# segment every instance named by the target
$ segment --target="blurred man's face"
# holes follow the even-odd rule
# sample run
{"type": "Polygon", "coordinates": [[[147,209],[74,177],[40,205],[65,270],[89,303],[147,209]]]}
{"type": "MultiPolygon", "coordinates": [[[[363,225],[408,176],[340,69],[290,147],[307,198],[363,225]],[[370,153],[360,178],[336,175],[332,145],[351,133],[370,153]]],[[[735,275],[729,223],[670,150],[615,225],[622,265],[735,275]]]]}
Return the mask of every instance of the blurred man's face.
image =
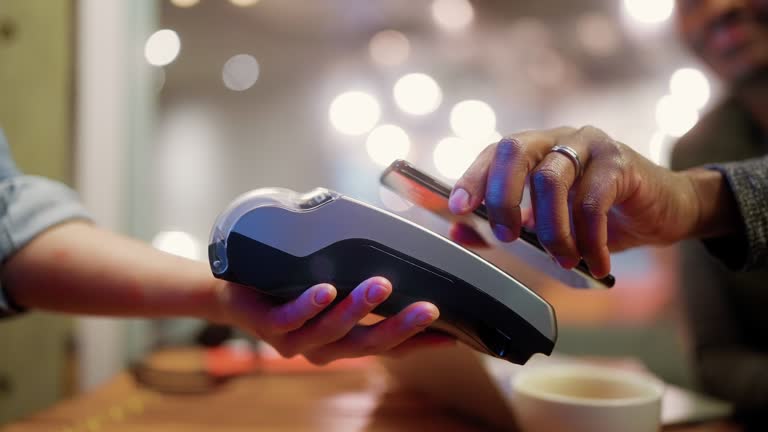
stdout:
{"type": "Polygon", "coordinates": [[[677,16],[679,29],[686,43],[724,80],[729,83],[736,83],[764,76],[768,71],[768,0],[677,0],[677,16]]]}

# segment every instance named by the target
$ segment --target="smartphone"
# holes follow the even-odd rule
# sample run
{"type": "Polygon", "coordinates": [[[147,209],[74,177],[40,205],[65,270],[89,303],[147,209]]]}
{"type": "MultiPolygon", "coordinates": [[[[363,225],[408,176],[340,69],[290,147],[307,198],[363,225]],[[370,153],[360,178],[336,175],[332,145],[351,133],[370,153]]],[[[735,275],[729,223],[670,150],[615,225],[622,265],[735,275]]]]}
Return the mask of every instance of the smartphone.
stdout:
{"type": "MultiPolygon", "coordinates": [[[[449,210],[448,201],[452,188],[439,180],[420,170],[404,160],[396,160],[384,171],[380,178],[381,183],[402,197],[415,204],[428,210],[449,221],[467,223],[467,218],[463,216],[456,216],[449,210]]],[[[612,288],[615,283],[615,277],[611,274],[599,279],[592,276],[587,265],[582,259],[573,270],[563,269],[552,260],[534,232],[522,226],[519,240],[511,243],[498,243],[502,247],[542,271],[568,285],[577,288],[612,288]]],[[[488,212],[486,207],[483,203],[474,212],[472,218],[478,219],[478,223],[468,223],[480,232],[490,231],[481,228],[488,225],[488,212]]]]}

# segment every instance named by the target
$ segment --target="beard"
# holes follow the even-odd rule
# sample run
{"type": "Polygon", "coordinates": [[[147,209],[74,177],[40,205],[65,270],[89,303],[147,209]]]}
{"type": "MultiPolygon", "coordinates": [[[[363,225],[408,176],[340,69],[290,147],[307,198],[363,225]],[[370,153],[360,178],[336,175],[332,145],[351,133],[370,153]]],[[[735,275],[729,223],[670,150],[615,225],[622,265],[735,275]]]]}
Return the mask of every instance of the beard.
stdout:
{"type": "Polygon", "coordinates": [[[760,89],[768,89],[768,64],[763,64],[744,72],[744,73],[739,76],[735,77],[731,84],[732,90],[738,93],[742,93],[760,89]]]}

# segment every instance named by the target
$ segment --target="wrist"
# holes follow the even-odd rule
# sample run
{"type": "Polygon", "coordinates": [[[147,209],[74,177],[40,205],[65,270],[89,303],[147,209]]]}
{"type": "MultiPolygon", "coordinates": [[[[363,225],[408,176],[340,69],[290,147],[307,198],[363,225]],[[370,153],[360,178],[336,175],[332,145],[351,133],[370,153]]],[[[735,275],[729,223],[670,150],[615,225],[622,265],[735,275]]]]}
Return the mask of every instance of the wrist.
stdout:
{"type": "Polygon", "coordinates": [[[173,285],[178,287],[171,290],[174,294],[170,297],[166,298],[165,302],[172,301],[175,306],[170,305],[158,307],[173,315],[193,317],[218,324],[227,324],[229,314],[225,313],[228,294],[227,282],[213,276],[208,265],[203,263],[188,260],[183,258],[174,257],[172,258],[180,260],[175,267],[179,272],[187,276],[182,280],[177,280],[173,285]]]}
{"type": "Polygon", "coordinates": [[[738,231],[739,219],[738,207],[725,177],[720,171],[702,168],[695,168],[681,172],[689,182],[691,194],[694,198],[693,202],[694,212],[693,223],[686,234],[686,238],[702,238],[722,236],[738,231]]]}
{"type": "Polygon", "coordinates": [[[222,325],[230,325],[230,306],[231,288],[230,284],[226,281],[210,276],[210,280],[208,284],[209,300],[203,312],[203,318],[210,322],[222,325]]]}

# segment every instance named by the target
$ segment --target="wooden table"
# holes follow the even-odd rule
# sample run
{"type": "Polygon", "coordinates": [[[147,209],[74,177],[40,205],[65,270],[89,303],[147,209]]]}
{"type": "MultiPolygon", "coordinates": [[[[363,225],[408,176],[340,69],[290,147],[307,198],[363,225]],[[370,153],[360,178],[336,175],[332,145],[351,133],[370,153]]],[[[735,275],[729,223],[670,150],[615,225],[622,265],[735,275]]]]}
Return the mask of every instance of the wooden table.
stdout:
{"type": "MultiPolygon", "coordinates": [[[[3,432],[100,432],[105,431],[172,432],[221,431],[225,432],[256,431],[334,431],[489,431],[488,427],[469,418],[461,417],[438,406],[420,395],[408,392],[389,381],[384,372],[374,361],[362,367],[301,373],[266,373],[234,379],[205,394],[185,395],[172,395],[160,393],[138,386],[129,374],[123,373],[92,393],[60,403],[45,411],[3,428],[3,432]]],[[[718,423],[666,430],[684,432],[732,432],[740,430],[732,425],[718,423]]]]}

